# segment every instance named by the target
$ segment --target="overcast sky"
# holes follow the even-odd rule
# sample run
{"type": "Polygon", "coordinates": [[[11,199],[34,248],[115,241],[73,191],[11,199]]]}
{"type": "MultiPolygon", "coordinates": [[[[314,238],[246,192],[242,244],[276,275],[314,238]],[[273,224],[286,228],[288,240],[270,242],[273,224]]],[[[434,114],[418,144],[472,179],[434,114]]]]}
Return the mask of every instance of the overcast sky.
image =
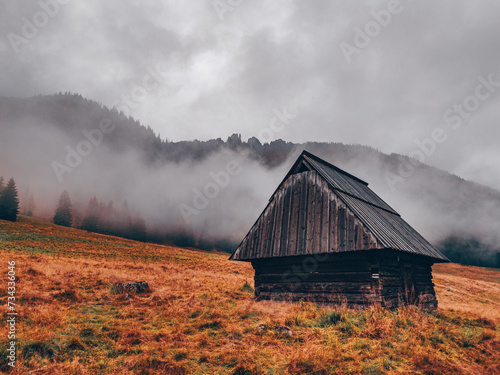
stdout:
{"type": "Polygon", "coordinates": [[[58,0],[26,1],[0,0],[0,96],[26,96],[70,91],[125,111],[169,140],[224,138],[233,133],[241,133],[244,140],[254,135],[265,141],[270,136],[296,142],[321,141],[366,144],[387,153],[395,152],[419,156],[416,142],[435,136],[439,143],[426,142],[425,162],[500,190],[499,148],[500,88],[500,1],[320,1],[192,0],[188,1],[58,0]]]}

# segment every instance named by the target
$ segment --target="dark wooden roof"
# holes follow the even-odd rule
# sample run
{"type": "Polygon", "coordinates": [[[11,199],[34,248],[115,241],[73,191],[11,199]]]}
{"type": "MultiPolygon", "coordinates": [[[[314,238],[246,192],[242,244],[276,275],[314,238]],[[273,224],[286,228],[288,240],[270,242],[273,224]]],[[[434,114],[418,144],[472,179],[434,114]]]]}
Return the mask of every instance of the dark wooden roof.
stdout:
{"type": "Polygon", "coordinates": [[[400,215],[394,210],[369,188],[367,183],[352,175],[342,170],[304,150],[298,160],[302,161],[311,166],[311,170],[315,170],[327,181],[331,188],[337,191],[342,192],[359,200],[360,201],[387,211],[398,216],[400,215]]]}
{"type": "Polygon", "coordinates": [[[274,193],[265,209],[231,257],[232,260],[248,260],[265,258],[304,255],[308,254],[389,248],[432,258],[436,262],[445,262],[449,260],[401,218],[399,214],[370,189],[366,182],[305,151],[303,151],[274,193]]]}

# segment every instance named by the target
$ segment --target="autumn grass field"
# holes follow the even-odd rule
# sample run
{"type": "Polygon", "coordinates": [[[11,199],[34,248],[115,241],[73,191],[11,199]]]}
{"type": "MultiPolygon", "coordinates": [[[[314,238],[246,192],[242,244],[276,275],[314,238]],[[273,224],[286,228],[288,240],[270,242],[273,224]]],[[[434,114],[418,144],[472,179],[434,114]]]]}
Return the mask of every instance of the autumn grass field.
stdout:
{"type": "Polygon", "coordinates": [[[452,264],[434,266],[434,279],[439,302],[438,311],[426,312],[413,308],[390,310],[372,308],[364,311],[334,310],[307,303],[254,302],[253,296],[253,270],[250,264],[228,261],[228,254],[193,250],[143,243],[56,226],[45,221],[22,217],[15,223],[0,220],[0,270],[4,275],[0,294],[3,322],[0,326],[0,371],[18,374],[375,374],[500,374],[500,271],[452,264]],[[16,261],[16,291],[18,319],[16,324],[17,356],[16,367],[11,369],[6,358],[7,346],[7,261],[16,261]],[[115,283],[146,280],[152,288],[148,293],[131,295],[131,299],[115,292],[115,283]],[[278,326],[289,327],[293,333],[291,337],[278,330],[278,326]],[[270,329],[258,330],[258,324],[264,324],[270,329]]]}

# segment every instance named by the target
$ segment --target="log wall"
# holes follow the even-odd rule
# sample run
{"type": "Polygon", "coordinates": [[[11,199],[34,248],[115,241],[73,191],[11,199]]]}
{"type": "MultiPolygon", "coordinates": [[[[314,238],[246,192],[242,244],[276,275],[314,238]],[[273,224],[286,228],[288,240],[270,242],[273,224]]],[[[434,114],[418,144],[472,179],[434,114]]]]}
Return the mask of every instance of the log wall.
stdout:
{"type": "Polygon", "coordinates": [[[255,270],[255,291],[257,299],[289,301],[307,301],[331,305],[358,308],[374,305],[393,307],[412,304],[429,309],[437,307],[431,272],[432,263],[422,257],[409,255],[389,250],[376,250],[372,251],[354,252],[253,260],[252,264],[255,270]]]}
{"type": "Polygon", "coordinates": [[[381,294],[384,306],[389,307],[395,307],[403,305],[417,305],[423,308],[432,309],[437,308],[437,300],[435,294],[434,285],[432,281],[432,262],[422,257],[404,253],[394,252],[385,252],[384,256],[380,258],[380,272],[381,294]]]}

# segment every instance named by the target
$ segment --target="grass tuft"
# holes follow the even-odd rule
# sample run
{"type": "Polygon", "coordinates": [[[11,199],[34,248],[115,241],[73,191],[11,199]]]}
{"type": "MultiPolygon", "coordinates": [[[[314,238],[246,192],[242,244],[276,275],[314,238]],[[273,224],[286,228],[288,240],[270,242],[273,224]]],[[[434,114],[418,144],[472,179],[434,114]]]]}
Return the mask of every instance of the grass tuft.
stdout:
{"type": "Polygon", "coordinates": [[[244,282],[246,283],[242,286],[240,290],[243,292],[247,292],[253,294],[254,294],[255,291],[254,290],[251,285],[246,282],[244,282]]]}
{"type": "Polygon", "coordinates": [[[344,320],[342,316],[339,312],[335,311],[326,311],[325,313],[321,315],[317,322],[317,326],[321,328],[325,328],[330,326],[334,326],[338,323],[344,320]]]}

